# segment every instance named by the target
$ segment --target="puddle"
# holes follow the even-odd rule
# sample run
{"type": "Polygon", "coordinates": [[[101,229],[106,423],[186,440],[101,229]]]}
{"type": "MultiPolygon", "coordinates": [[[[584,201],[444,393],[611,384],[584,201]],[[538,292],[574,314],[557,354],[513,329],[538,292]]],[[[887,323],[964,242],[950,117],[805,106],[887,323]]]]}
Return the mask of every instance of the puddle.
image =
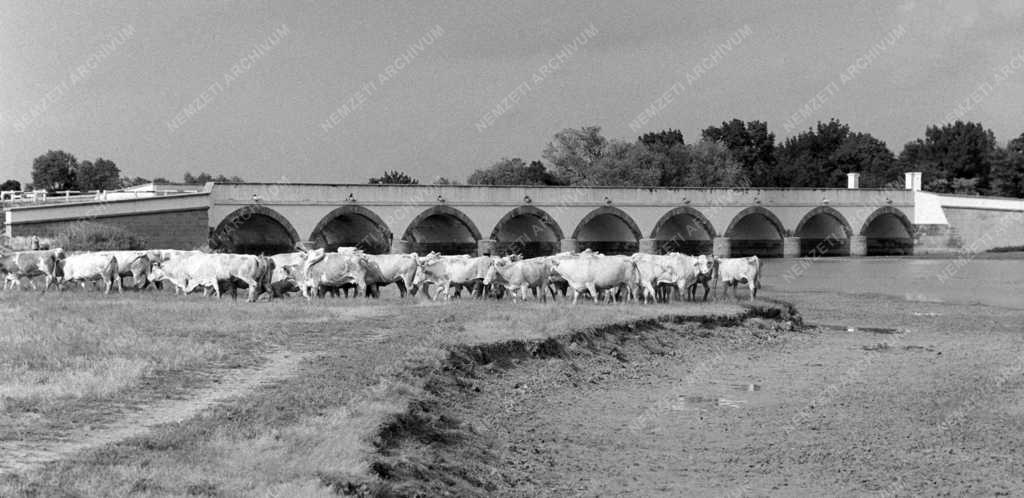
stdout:
{"type": "Polygon", "coordinates": [[[907,330],[902,328],[865,327],[855,327],[838,325],[816,324],[815,327],[825,330],[847,332],[859,332],[890,335],[899,335],[907,332],[907,330]]]}
{"type": "Polygon", "coordinates": [[[751,392],[760,391],[762,390],[762,386],[758,384],[729,384],[734,389],[740,391],[751,392]]]}
{"type": "Polygon", "coordinates": [[[690,395],[692,396],[679,396],[676,401],[676,402],[671,405],[670,409],[676,411],[687,411],[700,409],[702,405],[708,406],[717,403],[717,398],[712,398],[690,395]]]}
{"type": "Polygon", "coordinates": [[[747,400],[731,400],[724,398],[719,398],[717,401],[717,406],[729,407],[736,408],[741,408],[743,404],[747,403],[747,400]]]}
{"type": "Polygon", "coordinates": [[[932,312],[913,312],[912,315],[914,316],[933,317],[938,316],[942,316],[942,313],[932,312]]]}
{"type": "Polygon", "coordinates": [[[669,408],[674,411],[688,411],[705,410],[714,407],[721,407],[740,408],[747,403],[747,400],[737,400],[717,397],[692,396],[680,396],[669,408]]]}

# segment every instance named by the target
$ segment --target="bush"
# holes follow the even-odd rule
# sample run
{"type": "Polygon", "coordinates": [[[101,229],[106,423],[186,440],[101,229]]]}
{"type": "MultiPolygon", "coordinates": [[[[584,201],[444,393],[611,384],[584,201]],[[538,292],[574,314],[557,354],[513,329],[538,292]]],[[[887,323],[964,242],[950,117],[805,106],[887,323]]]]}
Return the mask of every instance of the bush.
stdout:
{"type": "Polygon", "coordinates": [[[137,235],[122,228],[95,222],[79,222],[63,230],[56,235],[56,247],[61,247],[67,251],[133,250],[146,248],[146,241],[137,235]]]}
{"type": "MultiPolygon", "coordinates": [[[[32,236],[22,236],[8,237],[4,235],[0,235],[0,248],[16,251],[34,250],[32,236]]],[[[38,237],[38,249],[49,249],[58,247],[57,241],[51,238],[43,237],[38,237]]]]}

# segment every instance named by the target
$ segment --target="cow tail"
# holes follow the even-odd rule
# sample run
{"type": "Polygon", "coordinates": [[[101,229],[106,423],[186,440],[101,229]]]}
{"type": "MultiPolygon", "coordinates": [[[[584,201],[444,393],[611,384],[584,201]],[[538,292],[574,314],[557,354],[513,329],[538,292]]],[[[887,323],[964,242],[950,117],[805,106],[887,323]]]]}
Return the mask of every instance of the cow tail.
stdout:
{"type": "Polygon", "coordinates": [[[759,257],[757,261],[757,266],[755,280],[755,289],[761,289],[761,278],[763,271],[764,265],[764,261],[763,263],[759,257]]]}
{"type": "Polygon", "coordinates": [[[711,277],[712,283],[713,297],[717,299],[717,289],[719,278],[719,268],[720,262],[718,258],[712,256],[712,262],[711,277]]]}

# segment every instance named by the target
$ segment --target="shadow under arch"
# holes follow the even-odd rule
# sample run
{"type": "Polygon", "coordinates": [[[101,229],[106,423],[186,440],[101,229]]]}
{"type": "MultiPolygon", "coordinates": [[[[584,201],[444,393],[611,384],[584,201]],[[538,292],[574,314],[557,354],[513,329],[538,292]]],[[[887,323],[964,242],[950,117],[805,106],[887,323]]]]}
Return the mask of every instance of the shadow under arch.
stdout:
{"type": "Polygon", "coordinates": [[[800,256],[846,256],[850,254],[850,238],[854,233],[849,222],[840,212],[829,206],[818,206],[807,212],[798,223],[793,235],[800,238],[800,256]],[[824,226],[827,224],[820,222],[821,218],[828,218],[834,222],[832,227],[824,226]]]}
{"type": "Polygon", "coordinates": [[[436,251],[443,254],[474,254],[477,249],[477,243],[482,237],[474,222],[462,211],[448,206],[441,205],[428,208],[415,217],[408,225],[403,234],[402,239],[412,244],[412,251],[419,252],[436,251]]]}
{"type": "Polygon", "coordinates": [[[228,214],[211,233],[208,244],[213,250],[229,252],[255,254],[273,254],[292,251],[300,239],[298,233],[287,219],[275,210],[262,206],[253,204],[238,209],[228,214]]]}
{"type": "Polygon", "coordinates": [[[867,255],[906,255],[913,254],[914,235],[915,231],[914,225],[907,215],[897,208],[890,206],[884,206],[877,209],[866,218],[860,230],[859,234],[867,238],[867,255]]]}
{"type": "Polygon", "coordinates": [[[572,238],[577,240],[579,250],[590,249],[608,254],[631,254],[638,251],[639,241],[644,236],[634,220],[621,209],[611,206],[602,206],[591,211],[581,219],[574,230],[572,238]],[[599,225],[594,227],[590,225],[599,225]]]}
{"type": "Polygon", "coordinates": [[[718,235],[712,224],[699,210],[689,206],[680,206],[670,210],[661,217],[655,225],[649,237],[655,240],[659,252],[663,253],[672,252],[682,252],[688,254],[697,254],[710,253],[712,249],[712,241],[718,235]],[[675,220],[682,217],[689,218],[694,223],[685,225],[685,236],[680,231],[680,227],[675,220]],[[675,235],[668,236],[671,232],[675,235]]]}
{"type": "Polygon", "coordinates": [[[545,211],[533,206],[520,206],[509,211],[497,222],[490,235],[490,239],[495,241],[495,253],[500,254],[519,254],[526,258],[554,254],[558,252],[560,240],[564,238],[563,231],[556,221],[545,211]]]}
{"type": "Polygon", "coordinates": [[[383,220],[373,211],[365,207],[357,205],[347,205],[335,208],[322,218],[311,232],[308,239],[316,246],[326,248],[331,251],[341,246],[354,246],[373,254],[383,254],[389,251],[393,234],[383,220]],[[348,220],[344,227],[337,226],[348,220]]]}
{"type": "Polygon", "coordinates": [[[739,212],[731,221],[724,236],[730,238],[731,254],[734,258],[755,255],[762,257],[781,257],[783,252],[783,238],[788,235],[782,223],[774,213],[762,206],[751,206],[739,212]],[[769,225],[765,231],[764,223],[769,225]],[[758,219],[765,220],[758,224],[758,219]]]}

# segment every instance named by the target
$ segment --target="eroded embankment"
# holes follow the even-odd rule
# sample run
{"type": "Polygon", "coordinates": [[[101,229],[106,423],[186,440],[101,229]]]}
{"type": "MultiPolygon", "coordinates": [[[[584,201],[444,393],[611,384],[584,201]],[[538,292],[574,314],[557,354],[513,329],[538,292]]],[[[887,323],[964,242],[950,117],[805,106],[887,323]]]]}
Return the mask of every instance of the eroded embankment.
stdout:
{"type": "Polygon", "coordinates": [[[516,404],[520,392],[541,389],[546,385],[596,385],[613,376],[640,379],[651,366],[650,358],[657,358],[661,369],[665,363],[693,369],[698,354],[706,354],[708,344],[717,338],[724,343],[715,347],[743,348],[776,340],[780,334],[801,329],[802,318],[790,304],[766,301],[744,305],[744,312],[728,315],[686,316],[667,315],[652,319],[634,320],[571,331],[542,340],[511,340],[486,344],[452,345],[440,365],[412,368],[411,376],[422,378],[423,389],[410,396],[405,410],[387,417],[374,436],[370,468],[375,477],[371,481],[335,483],[336,490],[353,494],[396,496],[486,495],[500,492],[528,493],[532,484],[529,470],[531,450],[509,440],[501,426],[509,412],[534,409],[516,404]],[[507,380],[521,374],[521,383],[507,380]]]}

